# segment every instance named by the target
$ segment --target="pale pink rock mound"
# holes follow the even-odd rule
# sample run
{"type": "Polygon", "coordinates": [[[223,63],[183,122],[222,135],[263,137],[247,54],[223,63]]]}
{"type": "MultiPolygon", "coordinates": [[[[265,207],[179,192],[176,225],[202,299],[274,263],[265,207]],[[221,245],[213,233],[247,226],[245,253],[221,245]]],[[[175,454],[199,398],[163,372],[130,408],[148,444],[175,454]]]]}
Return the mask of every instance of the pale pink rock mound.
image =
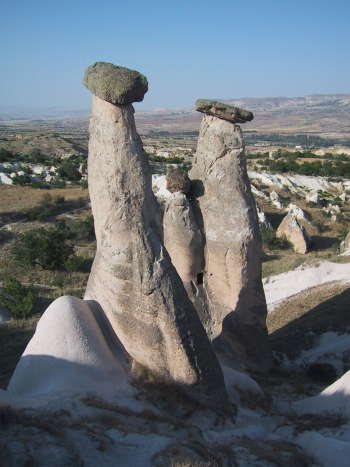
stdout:
{"type": "Polygon", "coordinates": [[[55,300],[47,309],[39,321],[34,335],[24,351],[11,379],[7,390],[10,395],[30,397],[59,394],[80,394],[94,392],[104,396],[111,396],[123,391],[127,393],[130,389],[129,382],[130,373],[127,355],[111,328],[102,311],[97,304],[87,302],[74,297],[64,296],[55,300]]]}

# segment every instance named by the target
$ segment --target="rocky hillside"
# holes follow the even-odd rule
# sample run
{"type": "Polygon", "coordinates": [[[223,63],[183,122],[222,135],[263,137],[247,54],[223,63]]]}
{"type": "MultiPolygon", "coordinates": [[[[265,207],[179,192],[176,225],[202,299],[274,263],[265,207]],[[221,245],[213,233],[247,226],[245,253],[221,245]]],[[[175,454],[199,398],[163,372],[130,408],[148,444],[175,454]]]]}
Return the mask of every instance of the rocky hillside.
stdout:
{"type": "MultiPolygon", "coordinates": [[[[346,135],[350,133],[350,94],[332,94],[328,95],[313,95],[301,97],[277,97],[255,98],[231,98],[224,101],[250,110],[254,113],[254,120],[246,124],[244,129],[263,131],[311,132],[317,134],[324,134],[328,136],[346,135]]],[[[136,117],[139,128],[144,132],[154,128],[165,131],[184,130],[188,131],[198,129],[200,119],[200,115],[193,110],[187,109],[165,109],[160,111],[148,112],[137,112],[136,117]]]]}

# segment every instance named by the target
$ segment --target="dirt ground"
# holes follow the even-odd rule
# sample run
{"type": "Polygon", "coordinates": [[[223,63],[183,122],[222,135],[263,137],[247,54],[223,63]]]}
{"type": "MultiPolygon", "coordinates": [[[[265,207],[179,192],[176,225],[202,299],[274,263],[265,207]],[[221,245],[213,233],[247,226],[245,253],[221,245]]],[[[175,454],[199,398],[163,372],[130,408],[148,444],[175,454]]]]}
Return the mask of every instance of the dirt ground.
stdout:
{"type": "Polygon", "coordinates": [[[0,214],[10,213],[11,212],[15,213],[22,212],[27,209],[37,206],[44,195],[49,194],[53,197],[62,196],[67,200],[76,200],[80,198],[88,198],[88,191],[77,186],[73,186],[60,189],[39,189],[26,186],[21,186],[1,185],[0,183],[0,214]]]}

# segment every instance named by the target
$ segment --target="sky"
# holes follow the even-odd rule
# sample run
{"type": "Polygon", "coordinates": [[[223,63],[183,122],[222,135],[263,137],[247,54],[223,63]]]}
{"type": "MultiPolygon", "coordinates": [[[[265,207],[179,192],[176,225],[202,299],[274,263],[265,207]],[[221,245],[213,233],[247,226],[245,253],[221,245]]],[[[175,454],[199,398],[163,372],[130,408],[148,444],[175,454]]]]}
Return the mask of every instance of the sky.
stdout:
{"type": "Polygon", "coordinates": [[[90,106],[90,94],[81,83],[84,70],[96,61],[105,61],[137,70],[147,76],[150,88],[142,104],[137,104],[138,110],[191,107],[197,98],[211,98],[226,99],[244,97],[301,96],[309,94],[350,93],[350,0],[278,0],[211,0],[163,1],[115,0],[0,0],[0,106],[49,108],[86,109],[90,106]]]}

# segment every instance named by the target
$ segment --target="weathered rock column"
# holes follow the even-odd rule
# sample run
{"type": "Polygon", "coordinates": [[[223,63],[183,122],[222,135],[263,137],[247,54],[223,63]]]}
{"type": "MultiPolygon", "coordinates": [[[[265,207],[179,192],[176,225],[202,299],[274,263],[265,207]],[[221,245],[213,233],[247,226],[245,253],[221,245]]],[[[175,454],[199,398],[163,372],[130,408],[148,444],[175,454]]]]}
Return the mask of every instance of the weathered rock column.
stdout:
{"type": "Polygon", "coordinates": [[[191,183],[187,176],[179,169],[171,170],[167,175],[167,189],[172,193],[166,202],[164,207],[163,226],[164,244],[177,271],[187,291],[190,298],[194,303],[197,292],[198,275],[202,273],[204,265],[203,246],[203,241],[202,234],[194,215],[192,206],[187,196],[190,191],[191,183]]]}
{"type": "Polygon", "coordinates": [[[235,124],[251,120],[254,114],[245,110],[208,100],[198,100],[195,108],[205,114],[201,123],[196,154],[190,178],[200,187],[197,200],[203,221],[203,228],[206,242],[205,248],[204,288],[207,295],[209,321],[206,325],[208,335],[214,342],[214,346],[219,353],[225,357],[228,364],[261,369],[270,365],[270,354],[267,341],[266,318],[266,303],[261,278],[261,245],[255,204],[247,174],[243,139],[240,127],[235,124]]]}
{"type": "Polygon", "coordinates": [[[227,401],[222,372],[208,339],[195,311],[160,239],[157,220],[158,208],[151,187],[151,175],[141,141],[136,131],[131,102],[142,99],[147,89],[147,80],[139,73],[109,64],[99,62],[87,69],[84,78],[85,85],[94,93],[90,129],[88,173],[89,177],[89,188],[97,240],[97,251],[86,291],[86,298],[96,300],[106,313],[118,337],[134,361],[134,377],[146,373],[155,381],[176,384],[192,398],[216,409],[222,409],[227,401]]]}

